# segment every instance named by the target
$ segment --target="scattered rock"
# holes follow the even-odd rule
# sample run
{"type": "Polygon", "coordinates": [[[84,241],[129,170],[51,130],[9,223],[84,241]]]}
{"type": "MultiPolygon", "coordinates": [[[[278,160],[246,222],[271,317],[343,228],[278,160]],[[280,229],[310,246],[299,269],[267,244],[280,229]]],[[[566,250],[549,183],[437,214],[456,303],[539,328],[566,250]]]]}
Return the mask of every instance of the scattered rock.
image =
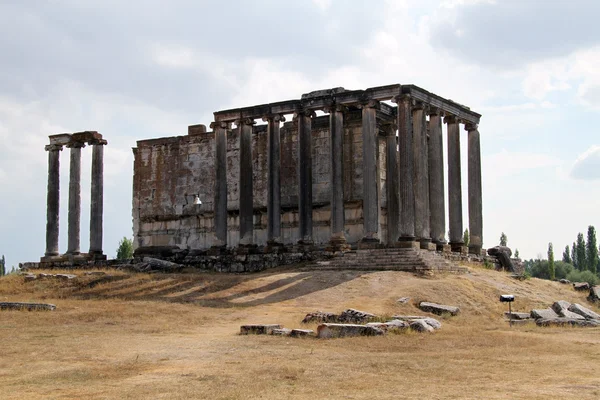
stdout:
{"type": "Polygon", "coordinates": [[[396,319],[386,322],[375,322],[367,323],[366,325],[381,329],[385,332],[386,332],[390,330],[401,330],[406,329],[410,326],[407,322],[396,319]]]}
{"type": "Polygon", "coordinates": [[[56,309],[56,305],[53,304],[37,303],[9,302],[0,302],[0,310],[17,310],[40,311],[52,311],[56,309]]]}
{"type": "Polygon", "coordinates": [[[362,311],[354,309],[348,309],[339,314],[338,321],[341,323],[364,323],[376,318],[376,315],[362,311]]]}
{"type": "Polygon", "coordinates": [[[405,321],[410,321],[420,319],[425,319],[429,317],[425,316],[410,316],[400,315],[396,315],[391,318],[396,319],[397,319],[405,321]]]}
{"type": "Polygon", "coordinates": [[[431,318],[424,318],[423,321],[436,330],[441,329],[442,325],[438,320],[431,318]]]}
{"type": "Polygon", "coordinates": [[[85,274],[83,275],[99,276],[106,275],[106,272],[100,271],[87,271],[83,273],[85,274]]]}
{"type": "Polygon", "coordinates": [[[69,274],[56,274],[55,277],[56,278],[64,280],[71,280],[77,278],[77,275],[69,274]]]}
{"type": "Polygon", "coordinates": [[[281,336],[290,336],[292,330],[288,328],[275,328],[277,329],[272,329],[270,334],[272,335],[281,336]]]}
{"type": "Polygon", "coordinates": [[[317,331],[317,338],[335,338],[359,336],[372,336],[381,335],[385,334],[383,330],[372,326],[353,324],[345,324],[325,323],[318,326],[317,331]]]}
{"type": "Polygon", "coordinates": [[[289,336],[294,337],[304,337],[311,336],[315,333],[314,332],[313,330],[305,329],[292,329],[289,336]]]}
{"type": "Polygon", "coordinates": [[[568,310],[572,312],[580,315],[586,319],[591,320],[599,320],[600,322],[600,314],[598,314],[591,310],[579,304],[575,303],[569,306],[568,310]]]}
{"type": "Polygon", "coordinates": [[[540,319],[556,319],[560,316],[551,309],[533,309],[530,314],[532,318],[537,320],[540,319]]]}
{"type": "Polygon", "coordinates": [[[423,311],[429,312],[433,313],[437,315],[442,315],[449,312],[452,316],[456,316],[460,311],[459,307],[452,306],[442,305],[434,303],[424,302],[419,303],[419,308],[423,311]]]}
{"type": "Polygon", "coordinates": [[[587,300],[591,302],[595,302],[600,301],[600,286],[594,286],[590,288],[590,292],[588,298],[587,296],[587,300]]]}
{"type": "Polygon", "coordinates": [[[410,323],[410,329],[417,332],[433,332],[435,329],[424,320],[415,320],[410,323]]]}
{"type": "Polygon", "coordinates": [[[591,320],[579,319],[574,319],[559,317],[560,318],[547,319],[543,318],[535,320],[538,326],[565,326],[567,325],[585,327],[595,327],[600,326],[600,322],[591,320]]]}
{"type": "Polygon", "coordinates": [[[589,283],[585,282],[574,282],[573,285],[574,290],[579,291],[583,291],[590,290],[590,286],[589,283]]]}
{"type": "Polygon", "coordinates": [[[183,265],[172,262],[159,259],[150,257],[144,257],[141,261],[151,267],[152,270],[156,270],[167,271],[171,272],[176,271],[183,269],[183,265]]]}
{"type": "Polygon", "coordinates": [[[527,320],[531,318],[531,314],[529,313],[519,312],[515,312],[509,313],[511,312],[505,312],[505,316],[509,319],[516,320],[527,320]]]}
{"type": "Polygon", "coordinates": [[[560,317],[571,319],[585,319],[584,317],[576,313],[569,311],[568,308],[572,305],[569,302],[562,300],[555,302],[552,306],[553,311],[557,313],[560,317]]]}
{"type": "Polygon", "coordinates": [[[397,298],[397,302],[401,304],[406,304],[411,299],[408,297],[402,297],[398,299],[397,298]]]}
{"type": "Polygon", "coordinates": [[[564,279],[560,279],[559,282],[563,284],[570,284],[571,282],[570,280],[566,279],[562,278],[564,279]]]}
{"type": "Polygon", "coordinates": [[[277,324],[251,324],[249,325],[242,325],[240,328],[240,334],[244,335],[253,334],[259,335],[262,334],[269,334],[275,329],[282,329],[281,325],[277,324]]]}
{"type": "Polygon", "coordinates": [[[27,274],[25,275],[24,276],[24,280],[27,281],[32,281],[38,278],[37,277],[35,274],[27,274]]]}
{"type": "Polygon", "coordinates": [[[511,249],[505,246],[496,246],[492,248],[487,249],[488,255],[496,257],[501,266],[504,270],[509,271],[514,273],[518,273],[519,271],[515,266],[511,258],[512,254],[511,249]]]}
{"type": "Polygon", "coordinates": [[[316,322],[320,323],[331,322],[338,322],[338,315],[333,313],[317,311],[316,312],[308,313],[302,321],[302,323],[307,323],[316,322]]]}

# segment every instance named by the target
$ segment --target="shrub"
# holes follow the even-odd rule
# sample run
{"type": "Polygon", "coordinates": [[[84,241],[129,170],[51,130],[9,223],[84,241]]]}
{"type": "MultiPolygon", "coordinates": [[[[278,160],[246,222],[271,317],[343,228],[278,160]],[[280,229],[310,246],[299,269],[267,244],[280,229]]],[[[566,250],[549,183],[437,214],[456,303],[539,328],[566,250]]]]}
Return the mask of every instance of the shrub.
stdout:
{"type": "Polygon", "coordinates": [[[596,285],[599,280],[597,276],[592,272],[588,270],[583,271],[573,270],[568,275],[566,279],[570,280],[572,282],[588,282],[592,286],[596,285]]]}

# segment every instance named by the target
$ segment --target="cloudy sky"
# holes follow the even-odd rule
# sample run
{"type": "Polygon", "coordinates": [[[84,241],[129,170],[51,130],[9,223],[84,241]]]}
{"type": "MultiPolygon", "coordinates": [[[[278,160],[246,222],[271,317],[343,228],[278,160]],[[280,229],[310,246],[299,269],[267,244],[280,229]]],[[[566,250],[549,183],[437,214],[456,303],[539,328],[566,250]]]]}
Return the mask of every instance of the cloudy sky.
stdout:
{"type": "MultiPolygon", "coordinates": [[[[0,254],[5,254],[9,265],[38,260],[45,250],[47,155],[44,149],[49,134],[97,129],[110,141],[105,153],[105,253],[114,257],[119,238],[132,235],[131,211],[132,149],[138,139],[186,134],[187,124],[210,123],[213,110],[295,98],[308,91],[340,86],[353,89],[396,83],[412,83],[463,104],[482,114],[481,125],[484,190],[484,247],[493,247],[504,230],[509,245],[528,258],[545,253],[550,240],[559,253],[591,224],[600,229],[600,138],[598,126],[600,103],[600,31],[597,27],[600,2],[589,0],[530,0],[364,1],[342,0],[167,1],[67,0],[1,0],[0,9],[0,254]]],[[[91,151],[83,149],[82,251],[89,247],[89,183],[91,151]]],[[[68,172],[68,151],[63,151],[61,162],[61,251],[66,251],[68,172]]]]}

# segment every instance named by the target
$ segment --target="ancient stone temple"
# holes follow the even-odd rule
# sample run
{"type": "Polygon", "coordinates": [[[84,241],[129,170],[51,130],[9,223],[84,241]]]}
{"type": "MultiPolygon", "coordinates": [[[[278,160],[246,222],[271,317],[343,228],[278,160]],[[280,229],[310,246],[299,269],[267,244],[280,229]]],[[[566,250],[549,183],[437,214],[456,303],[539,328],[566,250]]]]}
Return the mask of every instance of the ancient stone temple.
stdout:
{"type": "Polygon", "coordinates": [[[49,136],[50,144],[44,148],[48,153],[47,223],[46,228],[46,249],[45,254],[41,259],[41,263],[51,263],[65,261],[71,262],[85,260],[106,260],[102,250],[103,234],[103,149],[107,142],[97,131],[86,131],[70,134],[60,134],[49,136]],[[80,247],[81,189],[81,149],[87,145],[92,146],[91,204],[90,211],[90,245],[88,253],[81,253],[80,247]],[[60,180],[60,153],[65,145],[70,151],[70,166],[68,212],[68,247],[66,253],[61,255],[59,251],[59,222],[60,180]]]}
{"type": "Polygon", "coordinates": [[[307,93],[299,99],[215,112],[210,132],[204,125],[189,126],[188,135],[139,141],[134,149],[133,215],[135,247],[177,246],[181,249],[238,248],[249,247],[268,252],[289,246],[335,250],[354,248],[403,247],[464,252],[460,145],[461,137],[468,141],[468,216],[470,236],[469,253],[480,254],[482,244],[482,202],[479,115],[462,105],[412,85],[395,84],[361,90],[330,89],[307,93]],[[448,145],[448,208],[445,203],[443,144],[448,145]],[[449,216],[449,243],[446,239],[446,212],[449,216]],[[442,123],[447,124],[447,139],[443,138],[442,123]]]}

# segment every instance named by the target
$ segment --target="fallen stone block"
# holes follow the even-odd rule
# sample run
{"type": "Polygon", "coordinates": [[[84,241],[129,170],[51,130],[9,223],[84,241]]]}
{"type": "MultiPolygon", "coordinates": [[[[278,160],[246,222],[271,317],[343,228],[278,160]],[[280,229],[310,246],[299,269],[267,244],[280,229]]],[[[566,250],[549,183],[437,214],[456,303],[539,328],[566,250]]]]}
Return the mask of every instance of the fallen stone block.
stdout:
{"type": "Polygon", "coordinates": [[[536,324],[539,326],[566,326],[591,327],[596,327],[600,326],[600,322],[589,320],[572,319],[568,318],[558,317],[560,318],[548,319],[544,319],[544,318],[536,320],[536,324]]]}
{"type": "Polygon", "coordinates": [[[460,311],[459,307],[453,306],[442,305],[434,303],[426,302],[420,302],[419,307],[422,311],[429,312],[433,313],[437,315],[442,315],[449,312],[452,316],[456,316],[460,311]]]}
{"type": "Polygon", "coordinates": [[[402,297],[398,299],[397,298],[397,302],[401,304],[406,304],[411,299],[408,297],[402,297]]]}
{"type": "Polygon", "coordinates": [[[568,310],[572,312],[580,315],[586,319],[589,320],[596,320],[600,321],[600,314],[597,313],[579,304],[575,303],[569,306],[568,310]]]}
{"type": "Polygon", "coordinates": [[[526,320],[531,319],[531,314],[529,313],[519,312],[515,312],[509,313],[511,312],[505,312],[505,314],[506,318],[514,320],[526,320]]]}
{"type": "Polygon", "coordinates": [[[364,323],[376,318],[376,315],[366,312],[354,309],[347,309],[340,314],[338,320],[342,323],[364,323]]]}
{"type": "Polygon", "coordinates": [[[574,282],[573,285],[574,290],[579,291],[586,291],[590,289],[590,287],[589,283],[585,282],[574,282]]]}
{"type": "Polygon", "coordinates": [[[587,296],[587,300],[591,302],[595,302],[600,301],[600,286],[594,286],[590,288],[590,292],[588,298],[587,296]]]}
{"type": "Polygon", "coordinates": [[[39,311],[52,311],[56,309],[56,305],[52,304],[38,303],[11,302],[0,302],[0,310],[16,310],[39,311]]]}
{"type": "Polygon", "coordinates": [[[315,311],[317,312],[308,313],[302,321],[302,323],[310,323],[315,322],[319,323],[332,322],[338,322],[338,315],[333,313],[327,312],[315,311]]]}
{"type": "Polygon", "coordinates": [[[24,280],[27,281],[32,281],[37,279],[37,276],[34,274],[25,274],[24,276],[24,280]]]}
{"type": "Polygon", "coordinates": [[[403,330],[408,328],[409,326],[410,325],[406,322],[401,320],[395,319],[390,321],[384,322],[371,322],[366,324],[367,326],[371,326],[382,330],[386,332],[390,330],[403,330]]]}
{"type": "Polygon", "coordinates": [[[433,332],[435,329],[424,320],[415,320],[410,323],[410,329],[417,332],[433,332]]]}
{"type": "Polygon", "coordinates": [[[560,316],[551,309],[533,309],[530,314],[532,319],[543,319],[547,320],[552,319],[556,319],[560,316]]]}
{"type": "Polygon", "coordinates": [[[571,282],[570,280],[566,279],[562,278],[564,279],[560,279],[559,282],[562,284],[570,284],[571,282]]]}
{"type": "Polygon", "coordinates": [[[375,336],[384,334],[383,330],[372,326],[353,324],[324,323],[318,326],[317,331],[317,338],[339,338],[344,337],[367,336],[375,336]]]}
{"type": "Polygon", "coordinates": [[[77,275],[69,274],[58,274],[54,275],[55,278],[65,280],[71,280],[77,278],[77,275]]]}
{"type": "Polygon", "coordinates": [[[88,271],[84,272],[84,275],[98,276],[102,275],[106,275],[106,272],[100,271],[88,271]]]}
{"type": "Polygon", "coordinates": [[[272,329],[270,334],[272,335],[279,336],[288,336],[291,334],[292,330],[288,328],[281,328],[279,329],[272,329]]]}
{"type": "Polygon", "coordinates": [[[243,335],[254,334],[258,335],[265,334],[270,334],[273,329],[282,329],[281,325],[277,324],[250,324],[248,325],[242,325],[240,328],[240,334],[243,335]]]}
{"type": "Polygon", "coordinates": [[[423,321],[436,330],[441,329],[442,325],[438,320],[431,318],[424,318],[423,321]]]}
{"type": "Polygon", "coordinates": [[[555,302],[552,306],[552,310],[557,313],[560,317],[571,319],[585,319],[584,317],[576,313],[569,311],[568,309],[571,305],[572,304],[568,302],[563,300],[562,300],[555,302]]]}
{"type": "Polygon", "coordinates": [[[421,316],[413,315],[414,316],[408,315],[396,315],[391,318],[396,319],[406,321],[421,319],[425,319],[429,317],[425,316],[421,316]]]}
{"type": "Polygon", "coordinates": [[[292,329],[290,333],[290,337],[305,337],[314,335],[314,331],[309,329],[292,329]]]}
{"type": "Polygon", "coordinates": [[[150,257],[145,257],[141,260],[149,266],[154,270],[171,271],[177,271],[182,269],[183,265],[172,262],[159,259],[150,257]]]}

